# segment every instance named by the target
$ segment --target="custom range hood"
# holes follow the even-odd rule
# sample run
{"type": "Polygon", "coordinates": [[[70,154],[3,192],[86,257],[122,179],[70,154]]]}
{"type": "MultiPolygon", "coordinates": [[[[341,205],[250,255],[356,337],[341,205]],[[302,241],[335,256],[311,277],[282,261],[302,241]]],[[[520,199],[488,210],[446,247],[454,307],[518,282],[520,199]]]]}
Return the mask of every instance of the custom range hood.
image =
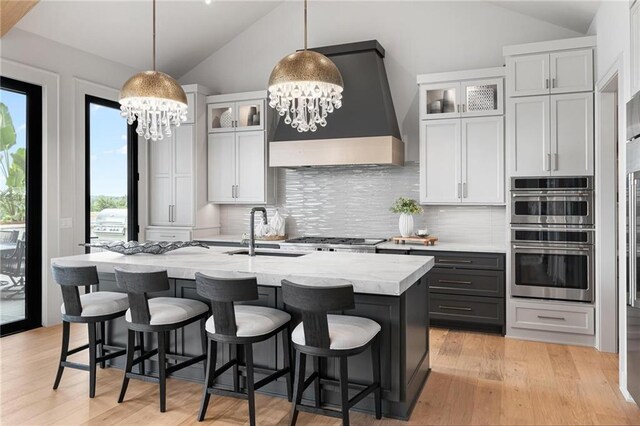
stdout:
{"type": "Polygon", "coordinates": [[[404,165],[404,144],[401,138],[384,64],[385,49],[375,40],[311,49],[321,53],[330,58],[340,70],[344,81],[343,106],[327,116],[327,127],[318,126],[318,131],[301,133],[285,123],[281,116],[269,145],[269,166],[274,167],[290,167],[352,165],[404,165]]]}

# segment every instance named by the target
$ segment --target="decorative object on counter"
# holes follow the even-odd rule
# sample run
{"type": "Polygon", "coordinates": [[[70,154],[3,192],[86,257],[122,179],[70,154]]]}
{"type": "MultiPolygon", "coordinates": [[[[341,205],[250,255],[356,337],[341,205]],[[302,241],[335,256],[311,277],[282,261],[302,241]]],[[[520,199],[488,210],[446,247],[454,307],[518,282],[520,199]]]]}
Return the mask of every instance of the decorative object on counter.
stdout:
{"type": "Polygon", "coordinates": [[[121,106],[121,114],[131,126],[137,119],[136,133],[148,140],[161,140],[166,136],[171,136],[171,125],[179,126],[181,122],[186,122],[188,107],[186,94],[176,80],[166,74],[156,70],[156,0],[153,0],[153,70],[139,73],[127,80],[120,91],[119,102],[121,106]]]}
{"type": "Polygon", "coordinates": [[[421,237],[427,237],[429,235],[428,230],[429,229],[420,229],[416,231],[416,236],[421,237]]]}
{"type": "Polygon", "coordinates": [[[328,114],[341,107],[342,103],[342,93],[344,85],[341,74],[336,65],[328,58],[318,52],[307,50],[307,0],[304,0],[304,50],[293,53],[280,60],[273,69],[269,79],[269,106],[277,110],[280,116],[284,117],[284,122],[301,132],[317,131],[317,125],[326,126],[328,114]]]}
{"type": "Polygon", "coordinates": [[[285,220],[279,213],[278,209],[276,209],[275,213],[272,217],[269,223],[270,229],[271,227],[271,232],[275,233],[276,236],[285,236],[285,220]]]}
{"type": "Polygon", "coordinates": [[[413,233],[414,222],[413,219],[413,215],[419,214],[423,213],[423,209],[418,205],[417,201],[406,197],[399,197],[391,207],[390,211],[397,214],[400,214],[399,223],[399,230],[402,237],[410,237],[413,233]]]}
{"type": "Polygon", "coordinates": [[[396,244],[414,243],[433,246],[438,241],[438,237],[432,236],[410,236],[408,237],[392,237],[392,241],[396,244]]]}
{"type": "Polygon", "coordinates": [[[127,242],[121,241],[114,241],[110,242],[104,241],[102,242],[80,244],[81,246],[98,248],[117,253],[127,255],[132,255],[141,253],[148,254],[163,254],[175,250],[188,247],[199,247],[209,249],[209,246],[196,241],[181,242],[183,241],[167,242],[165,241],[140,243],[136,241],[131,241],[127,242]]]}

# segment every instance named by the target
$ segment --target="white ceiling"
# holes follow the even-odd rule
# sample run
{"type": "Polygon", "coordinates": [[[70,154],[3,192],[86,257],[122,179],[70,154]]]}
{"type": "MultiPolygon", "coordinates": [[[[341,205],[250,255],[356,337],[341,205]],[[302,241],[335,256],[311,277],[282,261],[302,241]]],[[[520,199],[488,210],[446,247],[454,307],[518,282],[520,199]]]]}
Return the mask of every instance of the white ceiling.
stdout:
{"type": "MultiPolygon", "coordinates": [[[[15,27],[141,70],[152,68],[152,1],[107,1],[93,0],[73,1],[41,0],[15,27]]],[[[281,1],[228,1],[213,0],[209,5],[202,0],[159,0],[157,4],[157,68],[178,78],[228,42],[253,23],[279,5],[281,1]]]]}
{"type": "MultiPolygon", "coordinates": [[[[21,29],[141,70],[151,68],[151,0],[41,0],[16,26],[21,29]]],[[[253,23],[281,4],[283,0],[213,0],[207,5],[204,0],[157,0],[157,68],[178,78],[230,41],[253,23]]],[[[537,1],[533,0],[507,1],[489,1],[495,5],[585,34],[601,1],[585,0],[537,1]]]]}
{"type": "Polygon", "coordinates": [[[544,21],[584,34],[586,34],[600,5],[601,0],[573,0],[551,1],[542,0],[538,1],[526,0],[501,0],[499,1],[490,1],[495,5],[544,21]]]}

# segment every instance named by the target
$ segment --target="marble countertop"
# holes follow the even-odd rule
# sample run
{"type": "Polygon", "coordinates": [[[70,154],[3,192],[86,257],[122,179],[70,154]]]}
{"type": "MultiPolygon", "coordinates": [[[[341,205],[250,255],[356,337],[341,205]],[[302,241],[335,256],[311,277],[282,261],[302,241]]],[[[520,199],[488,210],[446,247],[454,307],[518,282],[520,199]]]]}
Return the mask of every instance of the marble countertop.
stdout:
{"type": "Polygon", "coordinates": [[[434,246],[427,246],[420,244],[397,244],[393,242],[388,242],[382,243],[376,246],[377,249],[417,250],[440,251],[474,252],[497,253],[507,253],[507,245],[487,245],[464,243],[441,242],[439,240],[434,246]]]}
{"type": "MultiPolygon", "coordinates": [[[[504,244],[486,244],[458,243],[442,241],[438,241],[435,246],[426,246],[419,244],[399,244],[389,241],[375,246],[379,249],[419,250],[442,251],[476,252],[497,253],[507,253],[507,246],[504,244]]],[[[208,242],[229,243],[240,243],[242,239],[242,235],[217,235],[201,238],[197,238],[198,241],[208,242]]],[[[272,244],[277,245],[279,241],[269,241],[255,240],[259,244],[272,244]]]]}
{"type": "Polygon", "coordinates": [[[52,259],[52,263],[71,266],[88,265],[96,265],[99,272],[112,273],[114,267],[123,267],[136,270],[165,268],[171,278],[182,279],[193,279],[196,272],[219,277],[240,277],[255,276],[260,285],[280,286],[281,280],[285,279],[302,284],[324,286],[352,283],[355,293],[360,293],[399,296],[430,270],[434,264],[433,256],[399,256],[393,255],[325,252],[312,252],[299,257],[258,256],[251,258],[245,255],[230,255],[226,253],[235,249],[227,247],[210,247],[209,249],[199,248],[187,248],[174,251],[161,255],[139,254],[127,256],[110,252],[103,252],[57,258],[52,259]]]}

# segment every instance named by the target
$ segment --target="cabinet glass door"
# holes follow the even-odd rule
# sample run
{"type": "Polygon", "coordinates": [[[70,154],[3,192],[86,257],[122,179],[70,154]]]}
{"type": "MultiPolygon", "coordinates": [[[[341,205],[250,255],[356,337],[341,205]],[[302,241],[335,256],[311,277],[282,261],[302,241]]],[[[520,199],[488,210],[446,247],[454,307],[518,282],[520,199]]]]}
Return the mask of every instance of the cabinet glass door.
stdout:
{"type": "Polygon", "coordinates": [[[252,100],[250,101],[236,102],[236,130],[240,131],[245,130],[263,130],[264,114],[264,100],[252,100]]]}
{"type": "Polygon", "coordinates": [[[421,87],[422,106],[421,119],[436,119],[458,117],[460,116],[460,87],[459,83],[446,83],[444,84],[425,85],[421,87]]]}
{"type": "Polygon", "coordinates": [[[468,116],[499,115],[503,113],[503,83],[501,79],[494,79],[490,80],[475,81],[463,83],[462,88],[463,98],[461,104],[461,115],[468,116]]]}
{"type": "Polygon", "coordinates": [[[225,104],[212,104],[208,105],[207,124],[208,132],[212,133],[221,132],[232,131],[234,130],[236,118],[234,112],[234,103],[229,103],[225,104]]]}

